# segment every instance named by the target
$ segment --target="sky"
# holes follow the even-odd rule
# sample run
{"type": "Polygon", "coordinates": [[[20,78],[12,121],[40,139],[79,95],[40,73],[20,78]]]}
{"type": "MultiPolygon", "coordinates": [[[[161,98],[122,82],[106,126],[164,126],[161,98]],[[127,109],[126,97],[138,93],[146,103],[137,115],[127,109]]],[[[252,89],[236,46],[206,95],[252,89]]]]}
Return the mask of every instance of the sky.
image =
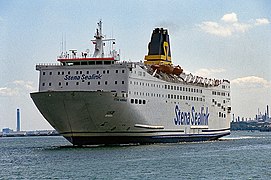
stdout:
{"type": "Polygon", "coordinates": [[[62,37],[65,36],[67,49],[77,49],[82,51],[93,48],[90,41],[93,37],[97,23],[101,18],[103,22],[103,33],[110,37],[116,38],[116,47],[121,50],[121,60],[141,61],[147,53],[147,47],[153,29],[157,27],[167,28],[170,35],[171,51],[173,63],[181,66],[185,72],[207,77],[227,79],[231,81],[232,114],[242,117],[254,117],[258,110],[264,112],[266,105],[271,105],[271,2],[267,0],[188,0],[75,0],[71,1],[61,0],[0,0],[0,129],[8,127],[16,130],[16,109],[21,108],[21,130],[33,130],[52,129],[36,108],[29,94],[38,90],[39,73],[35,69],[35,65],[39,63],[56,63],[56,57],[60,54],[62,37]]]}

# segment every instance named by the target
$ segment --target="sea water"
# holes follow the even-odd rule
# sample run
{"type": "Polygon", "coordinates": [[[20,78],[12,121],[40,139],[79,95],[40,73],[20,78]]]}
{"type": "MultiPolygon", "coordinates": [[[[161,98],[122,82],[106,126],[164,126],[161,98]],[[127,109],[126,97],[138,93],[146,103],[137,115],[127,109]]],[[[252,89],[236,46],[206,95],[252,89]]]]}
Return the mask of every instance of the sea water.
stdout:
{"type": "Polygon", "coordinates": [[[4,137],[0,138],[0,179],[209,179],[271,179],[271,132],[232,132],[232,134],[218,141],[190,143],[166,144],[139,145],[127,146],[95,146],[80,148],[72,147],[71,144],[62,137],[4,137]]]}

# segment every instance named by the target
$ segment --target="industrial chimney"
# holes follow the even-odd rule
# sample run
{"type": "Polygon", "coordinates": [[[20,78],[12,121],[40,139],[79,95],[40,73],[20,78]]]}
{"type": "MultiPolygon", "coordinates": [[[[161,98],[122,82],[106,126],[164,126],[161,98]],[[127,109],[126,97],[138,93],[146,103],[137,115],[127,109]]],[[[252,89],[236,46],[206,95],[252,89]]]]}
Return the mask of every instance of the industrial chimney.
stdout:
{"type": "Polygon", "coordinates": [[[20,109],[17,109],[17,130],[16,128],[17,132],[20,132],[20,109]]]}

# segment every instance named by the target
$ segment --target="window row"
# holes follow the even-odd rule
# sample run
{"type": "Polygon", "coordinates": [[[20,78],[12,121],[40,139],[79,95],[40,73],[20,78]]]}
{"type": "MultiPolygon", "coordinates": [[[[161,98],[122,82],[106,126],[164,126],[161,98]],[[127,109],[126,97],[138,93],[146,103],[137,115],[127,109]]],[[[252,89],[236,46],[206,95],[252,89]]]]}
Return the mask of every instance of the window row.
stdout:
{"type": "Polygon", "coordinates": [[[218,115],[219,117],[226,118],[226,114],[221,112],[219,112],[218,115]]]}
{"type": "Polygon", "coordinates": [[[146,72],[138,71],[139,72],[135,71],[131,71],[131,73],[138,74],[138,76],[146,76],[146,72]]]}
{"type": "Polygon", "coordinates": [[[230,96],[230,93],[221,92],[217,91],[212,91],[212,95],[225,96],[230,96]]]}
{"type": "Polygon", "coordinates": [[[168,94],[168,99],[171,99],[184,100],[199,101],[205,101],[205,99],[201,97],[186,96],[178,95],[168,94]]]}
{"type": "MultiPolygon", "coordinates": [[[[104,81],[104,85],[108,85],[108,81],[104,81]]],[[[69,82],[64,82],[66,83],[63,83],[64,84],[67,86],[69,85],[69,82]]],[[[80,82],[75,82],[75,85],[80,85],[80,82]]],[[[87,85],[91,85],[91,82],[89,81],[88,80],[87,85]]],[[[99,81],[98,80],[97,85],[101,85],[101,82],[99,81]]],[[[48,86],[52,86],[52,83],[50,82],[49,81],[48,86]]],[[[118,83],[118,81],[114,81],[114,84],[117,85],[118,83]]],[[[58,84],[60,86],[62,86],[62,81],[61,83],[60,81],[58,84]]],[[[125,84],[125,81],[121,81],[121,84],[125,84]]],[[[47,83],[42,83],[42,86],[45,86],[46,84],[47,83]]]]}
{"type": "Polygon", "coordinates": [[[134,104],[146,104],[146,100],[142,99],[144,100],[140,99],[131,99],[131,103],[134,104]]]}
{"type": "MultiPolygon", "coordinates": [[[[157,97],[161,98],[162,97],[163,98],[167,96],[165,95],[164,97],[164,94],[159,94],[151,93],[145,92],[147,93],[141,92],[135,92],[132,94],[137,95],[144,96],[153,97],[157,97]]],[[[129,91],[129,94],[131,94],[131,91],[129,91]]]]}
{"type": "MultiPolygon", "coordinates": [[[[220,103],[216,103],[218,102],[214,99],[212,99],[212,103],[216,104],[214,105],[218,104],[219,108],[221,104],[220,103]]],[[[226,102],[226,100],[223,100],[223,104],[227,103],[226,102]]]]}
{"type": "Polygon", "coordinates": [[[134,81],[135,82],[131,81],[130,82],[131,86],[132,84],[142,86],[155,87],[159,88],[163,88],[163,85],[157,84],[148,83],[144,82],[146,83],[142,82],[134,81]]]}
{"type": "Polygon", "coordinates": [[[202,89],[191,88],[187,87],[183,87],[170,85],[165,85],[165,89],[173,90],[182,91],[191,92],[198,93],[202,93],[202,89]]]}
{"type": "MultiPolygon", "coordinates": [[[[110,70],[104,70],[100,71],[98,70],[96,72],[92,72],[93,73],[100,74],[100,73],[103,74],[109,74],[110,72],[110,70]]],[[[123,69],[121,70],[115,70],[116,75],[117,74],[120,73],[125,73],[125,70],[123,69]]],[[[63,75],[66,73],[63,71],[59,71],[58,70],[57,75],[63,75]]],[[[75,71],[76,76],[77,75],[82,74],[84,73],[83,71],[75,71]]],[[[87,71],[85,71],[85,74],[91,74],[91,73],[88,69],[87,71]]],[[[65,72],[69,75],[71,74],[71,71],[69,71],[65,72]]],[[[53,75],[53,72],[50,71],[48,74],[51,75],[53,75]]],[[[44,70],[42,74],[45,75],[46,75],[46,73],[44,70]]]]}
{"type": "Polygon", "coordinates": [[[80,65],[107,65],[114,64],[114,61],[111,61],[107,60],[105,61],[87,61],[71,62],[63,62],[64,67],[65,66],[80,65]]]}

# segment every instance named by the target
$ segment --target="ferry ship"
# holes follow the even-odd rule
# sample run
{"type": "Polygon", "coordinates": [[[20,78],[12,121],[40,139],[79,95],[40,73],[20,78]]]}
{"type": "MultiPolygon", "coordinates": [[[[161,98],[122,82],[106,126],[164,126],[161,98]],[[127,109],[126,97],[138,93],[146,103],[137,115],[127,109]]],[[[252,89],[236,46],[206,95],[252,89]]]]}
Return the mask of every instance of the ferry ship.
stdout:
{"type": "Polygon", "coordinates": [[[36,64],[36,70],[40,71],[38,92],[31,93],[31,97],[41,113],[50,124],[54,128],[71,143],[78,146],[100,144],[138,144],[161,143],[174,143],[186,141],[198,141],[215,140],[230,133],[230,114],[231,110],[230,95],[230,82],[224,79],[220,80],[201,77],[185,73],[181,67],[172,65],[169,35],[167,29],[157,28],[153,30],[148,48],[148,53],[142,62],[121,61],[119,52],[115,50],[115,39],[106,39],[102,33],[102,22],[99,20],[93,42],[95,48],[92,54],[87,50],[79,53],[76,49],[72,49],[67,52],[63,52],[57,58],[58,64],[36,64]],[[111,51],[105,53],[106,43],[111,51]]]}

